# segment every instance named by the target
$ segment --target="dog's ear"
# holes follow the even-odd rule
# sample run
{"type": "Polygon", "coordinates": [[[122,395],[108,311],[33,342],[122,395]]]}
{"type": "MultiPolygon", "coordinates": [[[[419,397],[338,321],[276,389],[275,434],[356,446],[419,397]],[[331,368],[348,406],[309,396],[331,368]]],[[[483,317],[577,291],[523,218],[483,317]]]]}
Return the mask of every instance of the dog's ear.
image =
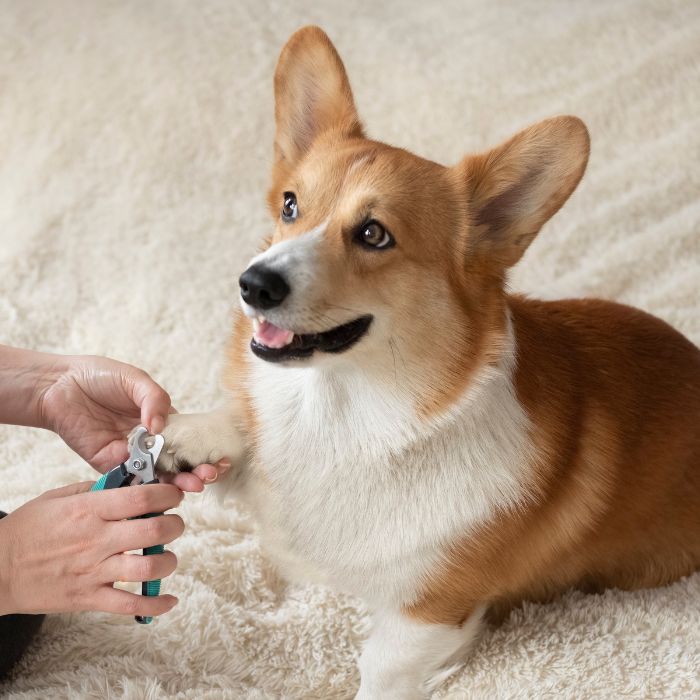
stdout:
{"type": "Polygon", "coordinates": [[[545,222],[564,204],[579,182],[587,164],[590,143],[587,129],[580,119],[570,116],[562,116],[543,121],[524,130],[500,146],[486,153],[466,158],[456,166],[460,180],[466,182],[471,223],[470,241],[472,249],[504,267],[510,267],[518,261],[545,222]]]}
{"type": "Polygon", "coordinates": [[[286,165],[292,165],[307,151],[316,137],[329,129],[334,129],[346,136],[362,136],[362,128],[357,115],[349,82],[342,62],[335,48],[326,34],[318,26],[306,26],[294,33],[283,48],[277,64],[274,80],[276,133],[275,140],[275,157],[277,162],[286,161],[286,165]]]}

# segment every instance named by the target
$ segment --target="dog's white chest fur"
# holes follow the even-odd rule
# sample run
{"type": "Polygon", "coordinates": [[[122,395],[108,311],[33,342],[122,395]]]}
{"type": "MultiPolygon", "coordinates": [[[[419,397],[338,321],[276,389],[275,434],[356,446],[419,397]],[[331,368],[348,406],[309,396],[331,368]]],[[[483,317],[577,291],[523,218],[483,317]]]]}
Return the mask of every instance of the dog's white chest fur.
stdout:
{"type": "Polygon", "coordinates": [[[259,423],[260,441],[245,491],[258,516],[265,547],[289,577],[325,581],[375,603],[404,604],[413,600],[430,572],[434,573],[445,547],[491,517],[497,509],[511,507],[527,496],[527,419],[513,392],[509,367],[491,368],[473,381],[466,395],[444,416],[430,422],[417,416],[408,397],[403,397],[392,382],[385,383],[356,369],[288,368],[255,361],[250,386],[259,423]]]}

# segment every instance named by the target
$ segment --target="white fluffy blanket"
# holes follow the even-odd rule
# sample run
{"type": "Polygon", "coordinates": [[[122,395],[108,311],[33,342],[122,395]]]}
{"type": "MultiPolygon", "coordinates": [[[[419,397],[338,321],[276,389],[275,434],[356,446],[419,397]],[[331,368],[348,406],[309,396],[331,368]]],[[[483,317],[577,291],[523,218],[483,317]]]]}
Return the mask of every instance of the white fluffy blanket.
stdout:
{"type": "MultiPolygon", "coordinates": [[[[562,112],[585,119],[592,134],[592,160],[579,190],[539,237],[512,277],[512,287],[542,296],[597,295],[635,304],[662,316],[700,344],[700,5],[697,0],[552,2],[345,0],[334,2],[103,0],[0,0],[0,329],[5,343],[61,352],[106,354],[144,367],[170,391],[179,410],[202,410],[214,403],[238,274],[269,227],[263,200],[271,157],[272,117],[271,77],[279,48],[300,24],[318,23],[328,31],[345,60],[369,134],[444,162],[455,162],[463,153],[492,145],[533,121],[562,112]]],[[[55,616],[0,696],[15,698],[347,698],[357,685],[356,660],[367,622],[356,602],[321,589],[288,586],[275,575],[258,546],[252,523],[233,501],[221,510],[213,500],[190,495],[182,508],[188,531],[174,544],[181,566],[164,586],[182,599],[178,608],[149,627],[101,614],[55,616]]],[[[700,698],[700,574],[664,589],[593,596],[572,594],[548,606],[528,605],[485,636],[462,671],[435,694],[441,698],[700,698]]],[[[88,478],[92,471],[49,433],[5,426],[0,429],[1,508],[11,510],[46,488],[88,478]]]]}

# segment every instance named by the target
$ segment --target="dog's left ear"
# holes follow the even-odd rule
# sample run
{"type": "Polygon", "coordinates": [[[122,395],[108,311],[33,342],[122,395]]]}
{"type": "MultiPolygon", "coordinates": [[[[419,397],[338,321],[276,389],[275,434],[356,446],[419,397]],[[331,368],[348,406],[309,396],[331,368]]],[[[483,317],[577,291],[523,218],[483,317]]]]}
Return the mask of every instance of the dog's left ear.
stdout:
{"type": "Polygon", "coordinates": [[[344,136],[362,136],[362,128],[357,115],[351,90],[344,66],[335,48],[323,30],[315,26],[306,26],[294,33],[283,48],[277,64],[274,80],[276,132],[275,139],[275,157],[277,162],[284,161],[291,166],[304,155],[318,135],[330,129],[334,129],[344,136]]]}
{"type": "Polygon", "coordinates": [[[590,145],[588,131],[580,119],[570,116],[562,116],[540,122],[524,130],[500,146],[486,153],[465,158],[456,168],[461,182],[466,183],[472,229],[470,233],[471,249],[506,268],[516,264],[545,222],[563,205],[580,181],[587,163],[590,145]]]}

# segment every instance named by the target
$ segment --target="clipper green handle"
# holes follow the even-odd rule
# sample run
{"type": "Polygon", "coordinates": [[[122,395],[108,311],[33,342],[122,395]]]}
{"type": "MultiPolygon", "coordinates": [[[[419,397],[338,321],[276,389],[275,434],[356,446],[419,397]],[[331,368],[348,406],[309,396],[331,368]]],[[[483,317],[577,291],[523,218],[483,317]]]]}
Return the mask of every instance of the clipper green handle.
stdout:
{"type": "Polygon", "coordinates": [[[108,477],[109,473],[104,473],[100,478],[91,488],[90,491],[98,491],[103,490],[108,477]]]}
{"type": "MultiPolygon", "coordinates": [[[[142,596],[154,597],[160,595],[161,579],[155,579],[157,580],[146,581],[142,582],[142,596]]],[[[164,553],[164,545],[155,545],[143,549],[143,555],[161,554],[164,553]]],[[[135,620],[141,624],[150,624],[153,619],[151,616],[135,616],[135,620]]],[[[149,514],[141,517],[152,517],[160,514],[149,514]]]]}

